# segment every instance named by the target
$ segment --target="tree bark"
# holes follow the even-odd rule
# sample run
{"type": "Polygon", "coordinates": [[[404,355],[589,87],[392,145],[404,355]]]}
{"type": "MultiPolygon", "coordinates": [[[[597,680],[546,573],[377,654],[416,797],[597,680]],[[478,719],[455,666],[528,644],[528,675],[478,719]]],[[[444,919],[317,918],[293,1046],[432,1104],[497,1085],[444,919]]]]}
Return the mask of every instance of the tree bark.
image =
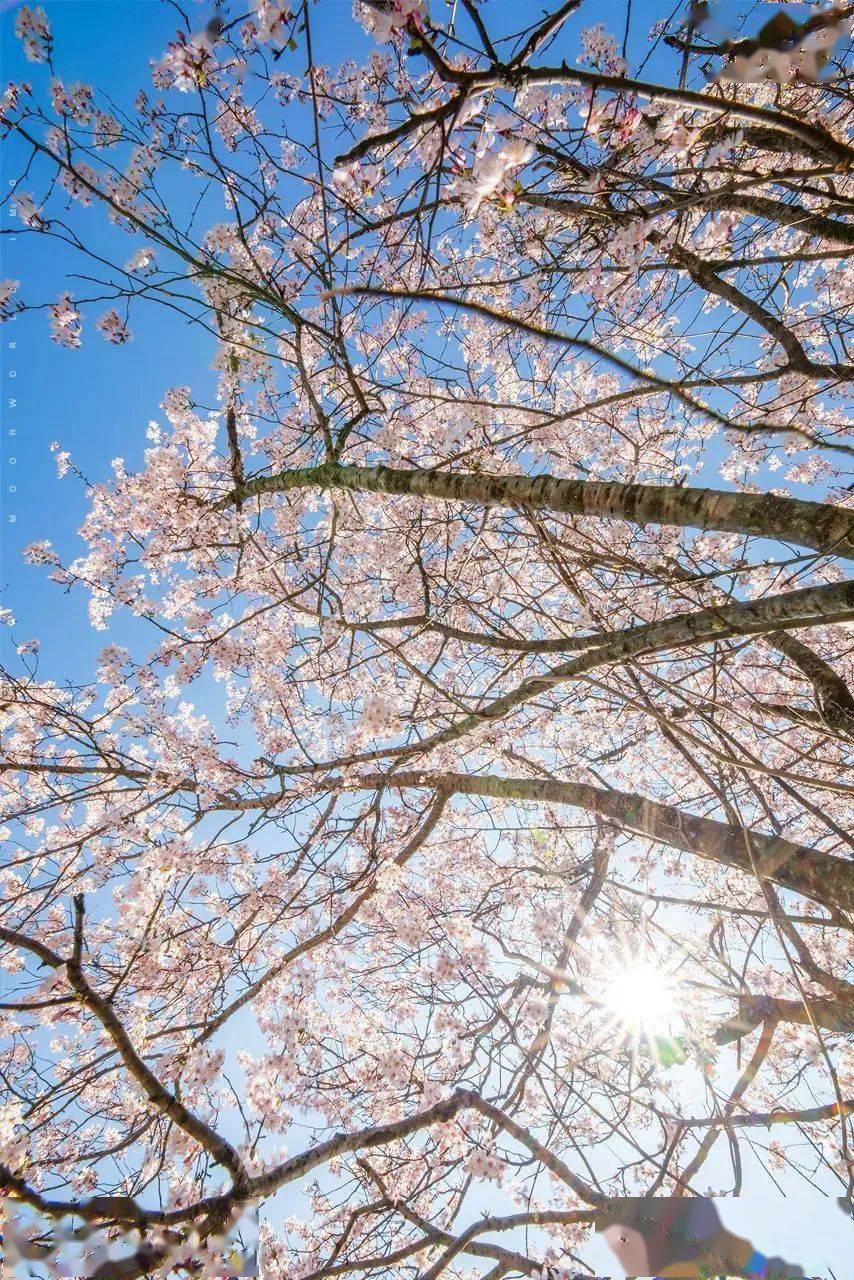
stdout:
{"type": "Polygon", "coordinates": [[[691,814],[672,806],[632,793],[596,787],[587,783],[449,772],[421,772],[413,770],[358,778],[358,786],[402,789],[432,787],[454,794],[490,797],[534,803],[570,805],[608,818],[624,829],[752,876],[754,869],[777,884],[812,899],[835,911],[854,912],[854,862],[789,840],[691,814]]]}
{"type": "Polygon", "coordinates": [[[233,505],[238,499],[310,488],[327,488],[472,503],[486,506],[529,507],[568,515],[622,519],[641,526],[656,524],[735,533],[791,542],[827,554],[854,559],[854,512],[841,507],[766,493],[752,494],[708,489],[563,479],[547,475],[533,476],[418,470],[330,463],[251,478],[219,505],[233,505]]]}

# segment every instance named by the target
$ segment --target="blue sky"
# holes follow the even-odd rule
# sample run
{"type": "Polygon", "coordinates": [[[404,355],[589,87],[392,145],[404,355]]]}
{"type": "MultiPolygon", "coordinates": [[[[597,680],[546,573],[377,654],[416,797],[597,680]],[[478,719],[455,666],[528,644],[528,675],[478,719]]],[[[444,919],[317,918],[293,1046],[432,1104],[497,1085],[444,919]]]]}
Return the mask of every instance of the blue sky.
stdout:
{"type": "MultiPolygon", "coordinates": [[[[81,350],[64,350],[51,341],[45,314],[26,315],[3,329],[3,447],[2,586],[8,589],[7,604],[19,620],[14,639],[40,638],[42,669],[50,674],[85,679],[91,676],[93,660],[108,638],[88,627],[85,593],[76,590],[64,598],[41,569],[21,563],[21,550],[33,541],[48,537],[62,554],[80,554],[84,547],[75,535],[87,509],[85,487],[71,476],[60,483],[49,445],[55,440],[70,451],[83,472],[94,481],[106,478],[111,458],[124,456],[130,468],[141,459],[148,421],[160,417],[159,404],[170,385],[190,385],[213,402],[212,350],[179,320],[156,307],[139,307],[133,318],[134,341],[122,347],[109,347],[89,328],[81,350]],[[8,390],[13,386],[18,407],[13,411],[8,404],[8,390]],[[16,429],[13,451],[8,429],[16,429]]],[[[59,68],[68,79],[100,84],[119,101],[131,99],[138,86],[150,84],[149,59],[162,53],[177,28],[175,11],[157,0],[117,3],[112,0],[67,0],[47,6],[56,39],[59,68]]],[[[32,234],[3,237],[2,277],[20,279],[28,301],[52,301],[65,286],[64,274],[80,269],[79,261],[61,246],[32,234]]],[[[3,79],[45,76],[45,68],[26,63],[12,34],[13,13],[2,15],[3,79]]],[[[2,184],[18,174],[11,146],[3,164],[2,184]]],[[[122,241],[119,251],[127,258],[138,240],[113,232],[122,241]]],[[[21,225],[5,209],[2,219],[3,230],[21,225]]],[[[98,216],[99,233],[109,235],[107,220],[98,216]]]]}

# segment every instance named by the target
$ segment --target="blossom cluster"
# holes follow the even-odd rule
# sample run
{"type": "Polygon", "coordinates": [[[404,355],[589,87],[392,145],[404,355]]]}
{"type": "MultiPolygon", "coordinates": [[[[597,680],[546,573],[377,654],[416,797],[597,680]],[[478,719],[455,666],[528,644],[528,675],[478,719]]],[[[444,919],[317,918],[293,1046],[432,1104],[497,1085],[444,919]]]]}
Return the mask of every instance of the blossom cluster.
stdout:
{"type": "Polygon", "coordinates": [[[20,286],[20,282],[16,280],[7,279],[0,281],[0,319],[7,320],[13,313],[15,308],[11,301],[20,286]]]}
{"type": "Polygon", "coordinates": [[[126,322],[115,309],[110,309],[99,317],[96,322],[96,328],[107,341],[115,345],[120,345],[130,340],[131,334],[126,322]]]}
{"type": "Polygon", "coordinates": [[[256,12],[253,22],[257,39],[262,43],[282,43],[293,17],[293,13],[287,0],[256,0],[256,12]]]}
{"type": "Polygon", "coordinates": [[[168,45],[165,53],[154,69],[155,84],[159,87],[173,87],[182,92],[188,92],[204,86],[208,81],[215,66],[210,40],[202,35],[191,38],[182,37],[168,45]]]}
{"type": "Polygon", "coordinates": [[[58,345],[68,348],[80,348],[82,340],[82,323],[80,313],[74,304],[71,294],[65,291],[54,305],[50,306],[50,314],[51,336],[58,345]]]}
{"type": "Polygon", "coordinates": [[[427,16],[427,7],[426,0],[388,0],[382,5],[369,5],[359,2],[358,9],[360,19],[368,31],[381,43],[388,42],[412,23],[415,30],[420,30],[427,16]]]}
{"type": "Polygon", "coordinates": [[[529,142],[519,138],[506,138],[495,148],[477,156],[471,168],[455,180],[452,190],[465,202],[468,213],[476,214],[482,203],[498,195],[506,205],[512,204],[515,197],[513,188],[509,180],[512,173],[528,164],[536,154],[536,150],[529,142]]]}
{"type": "Polygon", "coordinates": [[[26,193],[20,192],[14,196],[13,207],[15,212],[29,229],[40,229],[44,224],[41,210],[36,204],[32,196],[26,193]]]}
{"type": "Polygon", "coordinates": [[[16,36],[23,41],[23,48],[27,59],[33,62],[46,62],[50,56],[52,39],[50,27],[44,10],[40,6],[33,8],[24,4],[17,12],[15,24],[16,36]]]}

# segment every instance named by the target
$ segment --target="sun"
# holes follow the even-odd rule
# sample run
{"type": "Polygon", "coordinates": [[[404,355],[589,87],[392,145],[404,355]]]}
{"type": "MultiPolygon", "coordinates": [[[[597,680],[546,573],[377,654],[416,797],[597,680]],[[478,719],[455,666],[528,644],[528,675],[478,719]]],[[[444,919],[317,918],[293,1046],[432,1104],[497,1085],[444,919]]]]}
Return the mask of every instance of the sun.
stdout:
{"type": "Polygon", "coordinates": [[[622,967],[609,981],[603,994],[603,1004],[629,1033],[661,1035],[670,1033],[678,1011],[675,980],[671,973],[643,957],[626,956],[622,967]]]}

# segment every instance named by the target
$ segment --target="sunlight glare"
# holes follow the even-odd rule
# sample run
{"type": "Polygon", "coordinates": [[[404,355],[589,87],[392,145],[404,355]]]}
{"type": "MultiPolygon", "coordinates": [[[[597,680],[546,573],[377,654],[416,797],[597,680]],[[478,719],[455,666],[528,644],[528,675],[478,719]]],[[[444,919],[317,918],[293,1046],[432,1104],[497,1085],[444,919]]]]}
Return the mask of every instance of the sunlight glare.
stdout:
{"type": "Polygon", "coordinates": [[[666,1032],[677,1011],[673,980],[666,971],[643,959],[627,959],[626,965],[612,980],[605,994],[605,1002],[615,1016],[625,1027],[648,1032],[666,1032]]]}

